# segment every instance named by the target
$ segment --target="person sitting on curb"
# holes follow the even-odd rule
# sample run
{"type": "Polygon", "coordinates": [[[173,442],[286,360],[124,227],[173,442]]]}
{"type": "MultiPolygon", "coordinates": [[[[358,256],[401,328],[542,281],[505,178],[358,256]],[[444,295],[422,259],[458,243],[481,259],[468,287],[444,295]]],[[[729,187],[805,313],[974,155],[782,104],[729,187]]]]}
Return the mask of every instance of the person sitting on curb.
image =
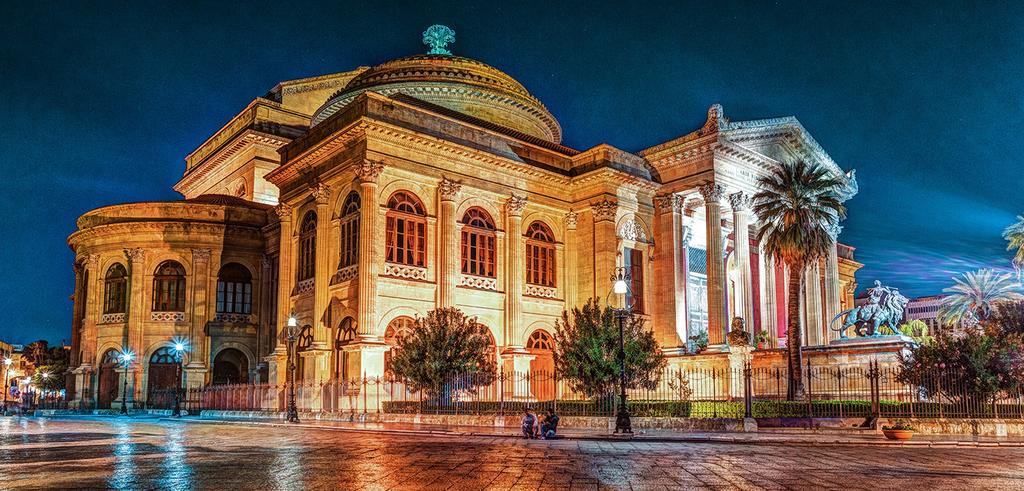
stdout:
{"type": "Polygon", "coordinates": [[[522,419],[522,431],[525,439],[533,439],[537,437],[536,430],[537,419],[535,415],[531,413],[528,408],[524,410],[524,415],[522,419]]]}
{"type": "Polygon", "coordinates": [[[556,436],[557,426],[559,421],[559,417],[554,411],[549,409],[545,418],[541,426],[541,436],[545,439],[554,439],[556,436]]]}

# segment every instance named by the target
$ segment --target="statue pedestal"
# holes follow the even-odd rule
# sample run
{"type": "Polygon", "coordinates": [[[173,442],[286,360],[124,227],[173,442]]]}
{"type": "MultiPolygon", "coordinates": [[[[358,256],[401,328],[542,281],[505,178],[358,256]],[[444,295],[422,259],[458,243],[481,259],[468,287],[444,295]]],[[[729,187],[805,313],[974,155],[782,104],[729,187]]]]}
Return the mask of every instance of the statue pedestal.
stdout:
{"type": "Polygon", "coordinates": [[[912,338],[904,335],[886,335],[882,336],[877,336],[855,337],[841,338],[833,340],[829,343],[829,346],[851,347],[867,347],[890,346],[897,344],[916,344],[912,338]]]}

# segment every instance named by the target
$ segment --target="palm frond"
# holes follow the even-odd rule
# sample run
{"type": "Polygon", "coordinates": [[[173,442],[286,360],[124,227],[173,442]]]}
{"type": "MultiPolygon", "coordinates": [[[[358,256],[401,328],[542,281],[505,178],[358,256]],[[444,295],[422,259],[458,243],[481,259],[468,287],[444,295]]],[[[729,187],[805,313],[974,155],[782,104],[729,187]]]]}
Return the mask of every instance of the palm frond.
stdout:
{"type": "Polygon", "coordinates": [[[943,290],[948,296],[943,299],[940,306],[939,317],[940,322],[949,325],[956,325],[964,322],[971,323],[987,319],[997,304],[1015,300],[1024,299],[1024,295],[1020,294],[1021,286],[1010,273],[999,273],[990,269],[982,269],[977,271],[964,273],[961,277],[954,277],[954,285],[943,290]]]}

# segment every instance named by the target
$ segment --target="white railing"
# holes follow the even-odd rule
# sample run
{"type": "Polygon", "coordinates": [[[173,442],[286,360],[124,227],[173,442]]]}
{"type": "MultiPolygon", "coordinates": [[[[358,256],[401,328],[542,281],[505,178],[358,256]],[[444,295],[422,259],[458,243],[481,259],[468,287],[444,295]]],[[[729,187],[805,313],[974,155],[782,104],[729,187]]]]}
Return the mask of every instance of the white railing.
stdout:
{"type": "Polygon", "coordinates": [[[384,272],[384,276],[390,276],[418,280],[427,280],[427,269],[422,267],[413,266],[390,263],[385,263],[384,272]]]}
{"type": "Polygon", "coordinates": [[[497,291],[498,289],[496,278],[491,278],[472,275],[462,275],[460,285],[472,288],[486,290],[497,291]]]}

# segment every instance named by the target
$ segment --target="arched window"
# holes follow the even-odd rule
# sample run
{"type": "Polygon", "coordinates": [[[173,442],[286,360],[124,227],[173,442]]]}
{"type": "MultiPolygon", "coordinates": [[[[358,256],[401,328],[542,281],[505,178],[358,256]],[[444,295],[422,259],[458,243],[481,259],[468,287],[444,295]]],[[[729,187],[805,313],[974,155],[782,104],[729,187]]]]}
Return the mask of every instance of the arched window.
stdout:
{"type": "Polygon", "coordinates": [[[527,349],[536,350],[554,350],[554,341],[548,333],[539,329],[532,333],[527,342],[527,349]]]}
{"type": "Polygon", "coordinates": [[[166,346],[158,349],[152,354],[149,363],[152,364],[175,364],[178,362],[177,353],[171,346],[166,346]]]}
{"type": "Polygon", "coordinates": [[[174,261],[165,261],[157,268],[153,284],[153,298],[152,311],[157,312],[185,312],[185,270],[180,264],[174,261]]]}
{"type": "Polygon", "coordinates": [[[360,204],[360,197],[354,190],[348,194],[342,209],[340,228],[340,257],[338,269],[356,265],[358,261],[359,249],[360,204]]]}
{"type": "Polygon", "coordinates": [[[345,381],[350,379],[349,367],[350,353],[343,348],[352,342],[356,339],[356,335],[355,320],[351,317],[346,317],[340,323],[335,336],[335,348],[337,352],[334,379],[345,381]]]}
{"type": "Polygon", "coordinates": [[[385,372],[390,374],[391,368],[391,360],[393,356],[400,348],[400,339],[411,336],[414,332],[415,320],[409,317],[397,317],[389,323],[385,333],[385,342],[392,348],[385,353],[385,372]]]}
{"type": "Polygon", "coordinates": [[[426,266],[426,224],[424,207],[416,197],[406,192],[396,192],[387,202],[388,211],[386,221],[386,260],[389,262],[422,267],[426,266]]]}
{"type": "Polygon", "coordinates": [[[105,287],[104,310],[104,314],[119,313],[126,313],[126,300],[127,272],[124,266],[119,263],[114,263],[108,270],[105,277],[105,287]]]}
{"type": "Polygon", "coordinates": [[[487,212],[480,208],[469,208],[462,218],[463,227],[461,237],[462,273],[466,274],[494,278],[496,273],[495,259],[496,255],[496,238],[494,221],[487,212]]]}
{"type": "Polygon", "coordinates": [[[526,282],[531,284],[549,287],[555,287],[556,281],[555,243],[553,234],[548,226],[541,222],[536,221],[531,223],[526,232],[526,282]]]}
{"type": "Polygon", "coordinates": [[[297,271],[298,281],[301,281],[314,278],[315,274],[316,239],[317,217],[315,212],[311,211],[305,214],[300,230],[299,241],[298,270],[297,271]]]}
{"type": "Polygon", "coordinates": [[[222,267],[218,275],[217,298],[216,312],[221,313],[227,313],[250,314],[252,303],[252,279],[248,269],[238,263],[230,263],[222,267]]]}

